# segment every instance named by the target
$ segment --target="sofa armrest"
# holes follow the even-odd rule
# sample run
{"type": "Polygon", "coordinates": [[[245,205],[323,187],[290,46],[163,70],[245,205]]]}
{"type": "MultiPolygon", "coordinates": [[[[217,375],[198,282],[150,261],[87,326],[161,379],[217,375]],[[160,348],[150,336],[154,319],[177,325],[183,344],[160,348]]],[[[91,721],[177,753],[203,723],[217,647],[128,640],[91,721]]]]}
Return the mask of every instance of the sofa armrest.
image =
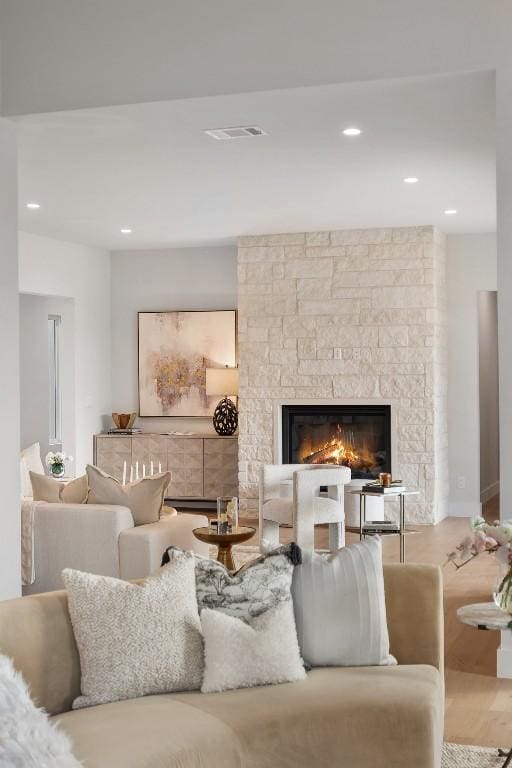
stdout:
{"type": "Polygon", "coordinates": [[[24,594],[33,594],[62,588],[61,572],[64,568],[69,567],[102,575],[119,577],[119,547],[118,542],[120,533],[134,525],[131,512],[127,507],[104,505],[53,503],[38,503],[34,513],[34,541],[33,554],[35,565],[35,583],[23,589],[24,594]]]}
{"type": "Polygon", "coordinates": [[[157,522],[138,526],[122,532],[119,539],[120,563],[120,577],[124,579],[137,579],[144,578],[157,570],[161,565],[162,557],[166,549],[172,545],[186,550],[190,550],[201,556],[208,557],[208,545],[198,541],[192,533],[194,528],[208,525],[208,518],[201,515],[184,513],[175,515],[165,515],[157,522]]]}
{"type": "Polygon", "coordinates": [[[439,567],[427,565],[405,564],[390,564],[384,566],[384,571],[387,617],[390,640],[390,650],[400,664],[427,664],[435,667],[443,674],[444,656],[444,624],[442,575],[439,567]]]}

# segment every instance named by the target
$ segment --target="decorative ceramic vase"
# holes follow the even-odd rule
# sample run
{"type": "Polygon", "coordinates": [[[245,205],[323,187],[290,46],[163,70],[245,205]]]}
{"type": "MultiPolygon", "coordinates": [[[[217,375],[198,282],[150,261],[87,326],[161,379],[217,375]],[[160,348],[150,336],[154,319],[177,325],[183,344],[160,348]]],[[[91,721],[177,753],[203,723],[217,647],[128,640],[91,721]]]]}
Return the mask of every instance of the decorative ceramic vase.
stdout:
{"type": "Polygon", "coordinates": [[[58,478],[64,476],[65,472],[65,466],[62,462],[61,464],[52,464],[51,469],[51,473],[53,477],[58,478]]]}
{"type": "Polygon", "coordinates": [[[500,577],[495,591],[493,594],[494,601],[497,606],[504,611],[512,615],[512,567],[508,567],[501,569],[500,577]]]}

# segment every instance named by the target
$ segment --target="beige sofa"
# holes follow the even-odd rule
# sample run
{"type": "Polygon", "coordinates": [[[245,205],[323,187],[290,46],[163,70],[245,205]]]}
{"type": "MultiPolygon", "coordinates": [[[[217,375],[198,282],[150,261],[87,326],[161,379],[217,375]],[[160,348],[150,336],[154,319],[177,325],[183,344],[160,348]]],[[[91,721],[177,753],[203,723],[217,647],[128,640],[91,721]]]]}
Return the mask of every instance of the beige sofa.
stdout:
{"type": "Polygon", "coordinates": [[[0,603],[0,651],[10,656],[29,683],[35,700],[49,711],[73,740],[75,754],[87,768],[413,768],[440,768],[443,723],[443,623],[441,574],[435,567],[415,565],[389,565],[385,567],[386,594],[391,650],[400,664],[394,667],[326,668],[309,671],[306,681],[214,694],[195,692],[156,695],[71,712],[72,701],[80,692],[80,670],[79,659],[68,614],[66,593],[62,591],[0,603]]]}
{"type": "Polygon", "coordinates": [[[202,556],[209,556],[208,545],[198,541],[193,534],[193,528],[208,525],[207,517],[195,514],[177,514],[173,508],[165,508],[159,522],[135,526],[130,509],[122,506],[106,505],[33,502],[35,506],[34,513],[33,550],[35,573],[35,583],[23,587],[23,595],[34,594],[62,588],[61,571],[67,567],[128,580],[145,577],[159,568],[164,551],[172,545],[193,551],[202,556]]]}

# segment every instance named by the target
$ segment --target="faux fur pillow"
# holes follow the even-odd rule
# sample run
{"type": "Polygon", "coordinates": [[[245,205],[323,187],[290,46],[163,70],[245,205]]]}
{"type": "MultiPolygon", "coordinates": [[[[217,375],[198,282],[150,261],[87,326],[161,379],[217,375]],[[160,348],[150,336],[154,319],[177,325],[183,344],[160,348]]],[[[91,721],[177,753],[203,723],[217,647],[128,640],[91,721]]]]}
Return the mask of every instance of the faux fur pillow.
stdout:
{"type": "Polygon", "coordinates": [[[69,611],[80,656],[82,696],[74,701],[73,709],[151,694],[183,690],[194,690],[200,687],[203,674],[203,649],[195,589],[194,557],[191,553],[179,552],[171,563],[141,584],[137,584],[69,569],[63,570],[63,578],[68,594],[69,611]]]}
{"type": "Polygon", "coordinates": [[[165,491],[171,479],[171,473],[166,473],[149,477],[124,486],[114,478],[106,474],[96,467],[90,465],[86,467],[89,489],[89,494],[87,502],[91,504],[97,504],[118,505],[127,507],[131,510],[135,526],[151,523],[158,521],[163,506],[165,491]]]}
{"type": "Polygon", "coordinates": [[[73,757],[68,736],[51,723],[43,710],[36,708],[32,701],[23,678],[16,672],[10,659],[5,656],[0,656],[0,766],[7,768],[40,768],[47,766],[53,768],[80,768],[80,763],[73,757]]]}

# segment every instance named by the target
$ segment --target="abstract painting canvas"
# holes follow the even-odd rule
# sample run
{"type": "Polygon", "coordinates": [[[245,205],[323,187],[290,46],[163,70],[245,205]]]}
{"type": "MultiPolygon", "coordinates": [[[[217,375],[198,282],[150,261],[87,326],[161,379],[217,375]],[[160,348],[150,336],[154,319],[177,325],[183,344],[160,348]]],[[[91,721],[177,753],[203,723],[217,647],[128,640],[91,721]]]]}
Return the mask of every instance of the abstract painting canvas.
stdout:
{"type": "Polygon", "coordinates": [[[193,311],[139,312],[139,415],[150,417],[207,417],[212,415],[219,397],[207,397],[205,388],[206,368],[213,367],[236,366],[236,310],[220,310],[216,311],[193,311]]]}

